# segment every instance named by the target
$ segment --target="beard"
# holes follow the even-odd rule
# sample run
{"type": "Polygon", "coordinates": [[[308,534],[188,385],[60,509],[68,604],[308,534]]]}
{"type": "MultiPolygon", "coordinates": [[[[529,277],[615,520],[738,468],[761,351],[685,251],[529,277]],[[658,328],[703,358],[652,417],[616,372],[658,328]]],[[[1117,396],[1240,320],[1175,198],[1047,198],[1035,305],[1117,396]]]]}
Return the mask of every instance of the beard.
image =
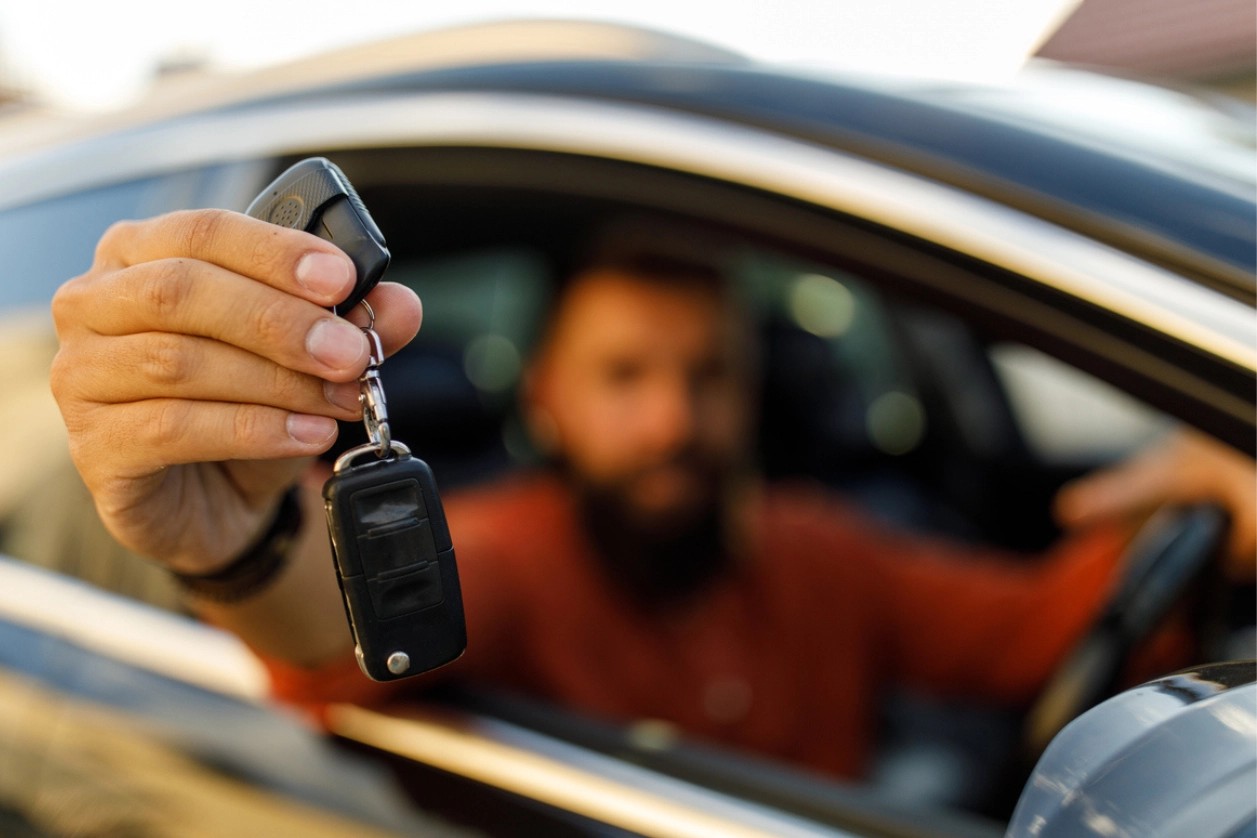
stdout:
{"type": "Polygon", "coordinates": [[[734,564],[726,540],[728,516],[726,499],[731,470],[718,466],[695,454],[685,452],[664,463],[638,469],[615,480],[593,481],[561,462],[560,468],[574,492],[581,524],[592,545],[596,563],[615,588],[642,610],[659,611],[682,605],[722,576],[734,564]],[[694,479],[696,491],[669,508],[644,509],[634,498],[633,486],[659,467],[685,469],[694,479]]]}

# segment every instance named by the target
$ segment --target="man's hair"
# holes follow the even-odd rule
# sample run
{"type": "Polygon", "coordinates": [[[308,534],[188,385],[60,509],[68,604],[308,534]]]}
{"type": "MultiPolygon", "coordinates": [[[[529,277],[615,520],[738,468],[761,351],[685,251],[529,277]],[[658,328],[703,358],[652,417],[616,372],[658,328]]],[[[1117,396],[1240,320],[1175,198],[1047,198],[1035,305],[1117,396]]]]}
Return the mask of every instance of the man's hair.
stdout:
{"type": "Polygon", "coordinates": [[[560,283],[561,290],[581,278],[595,272],[610,271],[627,274],[643,281],[700,288],[721,292],[727,290],[729,283],[726,273],[712,263],[680,257],[672,254],[648,250],[633,252],[599,254],[583,264],[568,277],[566,282],[560,283]]]}
{"type": "Polygon", "coordinates": [[[731,290],[730,272],[723,263],[732,250],[731,240],[710,230],[688,222],[651,217],[633,216],[615,220],[605,225],[589,242],[570,270],[557,279],[541,334],[546,336],[569,290],[584,278],[596,273],[615,272],[645,282],[667,286],[708,291],[716,296],[723,296],[731,290]]]}
{"type": "Polygon", "coordinates": [[[591,238],[571,275],[576,276],[594,269],[616,268],[627,272],[670,279],[691,279],[708,281],[714,285],[723,284],[728,273],[723,261],[732,248],[732,240],[709,228],[686,220],[657,216],[634,215],[617,218],[607,223],[591,238]]]}

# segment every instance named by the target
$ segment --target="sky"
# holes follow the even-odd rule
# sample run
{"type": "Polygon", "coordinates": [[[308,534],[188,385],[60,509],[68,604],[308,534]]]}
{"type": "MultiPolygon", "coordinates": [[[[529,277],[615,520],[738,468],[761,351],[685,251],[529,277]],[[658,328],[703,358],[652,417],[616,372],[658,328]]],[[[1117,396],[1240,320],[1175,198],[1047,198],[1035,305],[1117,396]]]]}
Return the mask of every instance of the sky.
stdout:
{"type": "Polygon", "coordinates": [[[0,79],[34,91],[54,107],[72,110],[105,110],[125,106],[142,96],[158,61],[181,55],[200,56],[220,70],[239,71],[297,58],[322,50],[415,31],[507,18],[544,17],[595,19],[643,25],[705,40],[761,59],[796,66],[958,78],[987,78],[1010,74],[1079,0],[700,0],[531,0],[458,0],[449,3],[426,0],[220,0],[193,5],[161,0],[13,0],[0,4],[0,79]]]}

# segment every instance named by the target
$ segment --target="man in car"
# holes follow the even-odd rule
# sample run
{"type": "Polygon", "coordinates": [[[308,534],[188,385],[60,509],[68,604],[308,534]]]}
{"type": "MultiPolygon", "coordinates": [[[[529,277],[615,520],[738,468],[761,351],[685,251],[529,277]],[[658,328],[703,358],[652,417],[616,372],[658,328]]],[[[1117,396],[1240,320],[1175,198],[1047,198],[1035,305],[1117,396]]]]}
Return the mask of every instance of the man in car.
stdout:
{"type": "MultiPolygon", "coordinates": [[[[868,756],[879,689],[892,681],[1012,703],[1029,699],[1106,598],[1129,527],[1123,516],[1154,502],[1204,498],[1224,491],[1233,509],[1253,508],[1251,465],[1188,440],[1070,492],[1061,506],[1080,527],[1040,562],[1013,567],[996,557],[879,530],[857,511],[810,486],[769,486],[756,478],[748,453],[756,375],[753,342],[723,280],[708,268],[642,252],[622,252],[591,262],[568,283],[528,374],[523,399],[531,429],[552,466],[446,499],[468,616],[469,651],[442,674],[523,691],[611,719],[662,718],[698,737],[763,752],[841,776],[859,776],[868,756]],[[1192,475],[1204,466],[1209,480],[1146,481],[1148,469],[1173,468],[1192,475]],[[1082,521],[1101,508],[1106,522],[1082,521]]],[[[336,420],[357,417],[358,378],[369,357],[362,331],[323,308],[343,296],[353,278],[350,262],[325,241],[228,212],[202,211],[118,225],[103,238],[91,271],[64,286],[53,303],[61,347],[52,384],[69,430],[73,456],[106,525],[118,540],[181,575],[201,616],[235,632],[269,662],[279,693],[300,702],[392,700],[433,680],[378,685],[363,678],[353,660],[323,528],[318,471],[310,459],[333,444],[336,420]],[[305,521],[279,500],[296,484],[305,521]]],[[[386,352],[413,338],[422,317],[418,298],[404,287],[383,283],[370,297],[386,352]]],[[[1251,526],[1241,513],[1235,553],[1252,561],[1251,526]]]]}

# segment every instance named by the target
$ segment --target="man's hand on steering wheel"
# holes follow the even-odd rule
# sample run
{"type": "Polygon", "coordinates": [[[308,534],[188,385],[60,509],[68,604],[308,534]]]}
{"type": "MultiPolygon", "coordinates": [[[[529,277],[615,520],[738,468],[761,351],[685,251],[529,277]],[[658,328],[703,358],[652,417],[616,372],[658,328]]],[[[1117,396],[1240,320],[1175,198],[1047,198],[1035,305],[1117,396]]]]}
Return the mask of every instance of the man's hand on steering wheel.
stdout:
{"type": "Polygon", "coordinates": [[[1067,484],[1057,496],[1055,512],[1063,527],[1075,528],[1106,520],[1123,519],[1142,523],[1161,507],[1212,503],[1221,506],[1229,515],[1229,533],[1225,547],[1223,569],[1232,582],[1251,583],[1257,579],[1257,473],[1253,459],[1195,431],[1182,430],[1127,461],[1067,484]]]}

